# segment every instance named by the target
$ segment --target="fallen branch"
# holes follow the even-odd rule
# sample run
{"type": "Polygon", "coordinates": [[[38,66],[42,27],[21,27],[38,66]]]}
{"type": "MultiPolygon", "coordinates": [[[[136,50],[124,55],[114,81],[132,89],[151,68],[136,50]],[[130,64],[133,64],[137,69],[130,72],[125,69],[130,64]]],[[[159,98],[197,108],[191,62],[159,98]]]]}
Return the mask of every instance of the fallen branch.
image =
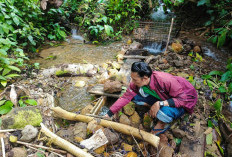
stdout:
{"type": "Polygon", "coordinates": [[[71,143],[65,140],[53,133],[48,129],[47,129],[43,123],[39,124],[41,125],[41,132],[42,132],[47,136],[51,138],[53,143],[58,146],[66,150],[72,154],[79,157],[93,157],[92,155],[77,147],[71,143]]]}
{"type": "Polygon", "coordinates": [[[168,46],[171,34],[173,26],[174,20],[174,18],[172,18],[169,32],[167,43],[164,51],[164,55],[166,55],[166,53],[168,46]]]}
{"type": "Polygon", "coordinates": [[[16,141],[16,143],[21,144],[26,146],[30,146],[38,148],[41,148],[49,151],[53,151],[59,153],[64,153],[64,154],[68,152],[61,150],[48,147],[34,144],[24,142],[20,141],[16,141]]]}
{"type": "Polygon", "coordinates": [[[5,130],[0,130],[0,133],[10,132],[18,130],[16,129],[7,129],[5,130]]]}
{"type": "MultiPolygon", "coordinates": [[[[149,143],[155,147],[158,147],[160,138],[152,134],[138,129],[124,124],[114,122],[101,119],[99,123],[98,124],[103,126],[106,127],[110,127],[119,132],[129,135],[131,134],[136,137],[140,139],[144,139],[145,141],[149,143]]],[[[52,110],[56,113],[58,117],[63,118],[69,120],[75,120],[88,123],[89,122],[94,120],[94,118],[92,117],[87,116],[83,115],[80,115],[66,111],[59,107],[52,108],[52,110]]]]}
{"type": "Polygon", "coordinates": [[[5,154],[5,148],[4,139],[5,138],[1,137],[1,142],[2,152],[2,156],[5,157],[6,157],[5,154]]]}
{"type": "MultiPolygon", "coordinates": [[[[42,153],[45,154],[45,152],[41,150],[28,145],[27,146],[27,147],[33,149],[42,153]]],[[[51,151],[50,152],[60,157],[64,157],[64,156],[55,152],[51,151]]]]}

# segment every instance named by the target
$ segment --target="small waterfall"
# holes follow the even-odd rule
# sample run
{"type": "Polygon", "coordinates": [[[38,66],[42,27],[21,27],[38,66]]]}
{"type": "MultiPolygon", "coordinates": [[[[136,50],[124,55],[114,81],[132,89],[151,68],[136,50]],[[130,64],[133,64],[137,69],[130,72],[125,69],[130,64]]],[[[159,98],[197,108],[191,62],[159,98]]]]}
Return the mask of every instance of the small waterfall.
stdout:
{"type": "Polygon", "coordinates": [[[76,29],[72,29],[71,31],[72,35],[72,38],[78,40],[84,41],[84,38],[82,36],[78,35],[77,34],[77,30],[76,29]]]}
{"type": "Polygon", "coordinates": [[[162,43],[155,42],[150,45],[144,46],[146,47],[142,48],[147,50],[152,54],[158,54],[164,51],[165,48],[162,47],[162,43]]]}
{"type": "Polygon", "coordinates": [[[160,4],[159,8],[156,9],[158,10],[154,10],[153,8],[153,11],[150,16],[152,16],[150,17],[154,20],[163,20],[167,19],[167,16],[170,16],[168,14],[172,12],[168,9],[167,11],[168,15],[167,13],[166,15],[163,9],[163,4],[160,4]]]}
{"type": "Polygon", "coordinates": [[[212,52],[209,48],[205,47],[201,48],[204,50],[204,54],[216,60],[217,61],[218,60],[216,55],[214,55],[216,54],[212,52]]]}

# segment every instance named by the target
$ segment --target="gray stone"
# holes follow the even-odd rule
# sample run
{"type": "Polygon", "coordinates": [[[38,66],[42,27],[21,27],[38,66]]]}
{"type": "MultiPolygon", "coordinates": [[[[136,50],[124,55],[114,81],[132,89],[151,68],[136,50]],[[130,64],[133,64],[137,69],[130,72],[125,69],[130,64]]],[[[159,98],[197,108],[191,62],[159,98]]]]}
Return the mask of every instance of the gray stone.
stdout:
{"type": "Polygon", "coordinates": [[[20,139],[21,141],[28,142],[32,141],[37,135],[38,131],[39,130],[31,125],[29,125],[25,126],[25,127],[22,131],[22,137],[20,139]]]}
{"type": "Polygon", "coordinates": [[[119,136],[115,131],[114,133],[109,130],[111,129],[105,128],[104,131],[103,131],[108,140],[110,144],[114,144],[118,142],[119,138],[119,136]]]}
{"type": "Polygon", "coordinates": [[[80,123],[76,123],[74,127],[74,136],[77,137],[81,137],[82,139],[86,139],[87,128],[87,124],[82,122],[78,122],[80,123]]]}
{"type": "Polygon", "coordinates": [[[27,152],[25,148],[18,147],[14,147],[7,155],[10,157],[27,157],[27,152]]]}

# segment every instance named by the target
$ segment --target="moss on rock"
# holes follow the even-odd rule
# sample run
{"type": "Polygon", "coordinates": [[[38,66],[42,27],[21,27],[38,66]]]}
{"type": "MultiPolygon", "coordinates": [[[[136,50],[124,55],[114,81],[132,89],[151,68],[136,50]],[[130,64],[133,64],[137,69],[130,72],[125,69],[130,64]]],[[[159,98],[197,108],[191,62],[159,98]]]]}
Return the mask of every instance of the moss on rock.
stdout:
{"type": "Polygon", "coordinates": [[[59,70],[55,72],[56,77],[57,76],[60,76],[68,74],[70,74],[70,72],[66,70],[59,70]]]}

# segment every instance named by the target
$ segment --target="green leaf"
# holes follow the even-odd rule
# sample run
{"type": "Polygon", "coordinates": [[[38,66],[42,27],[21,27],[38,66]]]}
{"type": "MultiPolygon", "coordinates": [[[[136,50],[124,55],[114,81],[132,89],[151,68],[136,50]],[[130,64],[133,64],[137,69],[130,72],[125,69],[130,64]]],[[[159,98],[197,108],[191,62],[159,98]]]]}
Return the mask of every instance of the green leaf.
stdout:
{"type": "Polygon", "coordinates": [[[212,71],[208,74],[211,75],[219,75],[219,76],[223,74],[223,72],[219,71],[212,71]]]}
{"type": "Polygon", "coordinates": [[[213,140],[213,138],[212,133],[208,134],[206,137],[206,141],[207,145],[211,145],[213,140]]]}
{"type": "Polygon", "coordinates": [[[7,101],[4,105],[0,106],[0,114],[5,114],[11,111],[12,107],[13,107],[13,103],[11,101],[7,101]]]}
{"type": "Polygon", "coordinates": [[[14,17],[13,19],[14,23],[18,26],[20,22],[19,21],[18,17],[14,17]]]}
{"type": "Polygon", "coordinates": [[[21,71],[18,67],[14,66],[8,66],[8,68],[18,72],[22,72],[21,71]]]}
{"type": "Polygon", "coordinates": [[[6,81],[7,79],[1,75],[0,76],[0,80],[2,80],[6,81]]]}
{"type": "Polygon", "coordinates": [[[28,105],[36,106],[37,104],[37,102],[33,99],[27,99],[26,101],[25,99],[25,103],[30,104],[28,105]]]}
{"type": "Polygon", "coordinates": [[[219,99],[213,104],[215,105],[213,105],[215,109],[217,112],[221,112],[222,108],[222,101],[223,100],[219,99]]]}
{"type": "Polygon", "coordinates": [[[218,38],[217,46],[218,48],[224,45],[226,37],[226,35],[228,31],[227,29],[224,29],[222,33],[218,38]]]}
{"type": "Polygon", "coordinates": [[[30,35],[29,34],[28,39],[31,43],[32,45],[36,45],[35,41],[34,41],[32,36],[30,35]]]}
{"type": "Polygon", "coordinates": [[[5,76],[7,78],[19,77],[21,75],[17,74],[10,74],[5,76]]]}
{"type": "Polygon", "coordinates": [[[12,69],[4,68],[2,75],[4,76],[10,72],[11,70],[12,69]]]}
{"type": "Polygon", "coordinates": [[[0,53],[1,55],[6,56],[7,54],[7,52],[5,50],[1,49],[0,48],[0,53]]]}
{"type": "Polygon", "coordinates": [[[6,101],[7,100],[0,100],[0,106],[4,104],[6,101]]]}
{"type": "Polygon", "coordinates": [[[113,32],[113,28],[112,27],[108,25],[104,25],[106,34],[109,36],[111,35],[111,32],[113,32]]]}
{"type": "Polygon", "coordinates": [[[6,87],[7,83],[7,81],[2,80],[1,83],[3,87],[6,87]]]}
{"type": "Polygon", "coordinates": [[[207,4],[211,1],[209,0],[200,0],[199,2],[198,0],[197,6],[199,6],[207,4]]]}
{"type": "Polygon", "coordinates": [[[211,120],[208,120],[208,127],[211,127],[212,129],[213,125],[213,124],[211,120]]]}
{"type": "Polygon", "coordinates": [[[228,87],[229,92],[231,95],[232,91],[232,82],[231,82],[228,87]]]}
{"type": "Polygon", "coordinates": [[[21,98],[18,102],[20,107],[24,107],[28,105],[24,104],[23,100],[21,98]]]}
{"type": "Polygon", "coordinates": [[[221,92],[219,93],[226,93],[227,91],[225,87],[224,86],[220,86],[218,90],[221,92]]]}
{"type": "Polygon", "coordinates": [[[204,79],[208,79],[212,78],[212,76],[208,75],[202,75],[201,78],[204,79]]]}
{"type": "Polygon", "coordinates": [[[227,72],[223,74],[220,81],[225,82],[232,79],[232,71],[227,71],[227,72]]]}

